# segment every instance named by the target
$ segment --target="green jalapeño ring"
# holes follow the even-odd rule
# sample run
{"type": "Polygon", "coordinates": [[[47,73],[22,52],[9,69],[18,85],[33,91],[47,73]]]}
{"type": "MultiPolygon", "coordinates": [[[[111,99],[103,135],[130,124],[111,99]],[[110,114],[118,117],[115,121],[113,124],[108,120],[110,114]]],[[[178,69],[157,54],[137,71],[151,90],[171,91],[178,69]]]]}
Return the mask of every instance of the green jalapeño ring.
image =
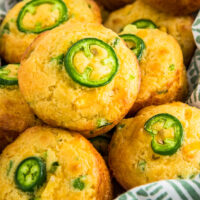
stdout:
{"type": "Polygon", "coordinates": [[[71,46],[66,55],[64,61],[65,68],[67,72],[72,79],[74,81],[80,84],[81,85],[88,87],[98,87],[103,86],[109,83],[113,79],[117,72],[119,67],[118,59],[116,54],[112,47],[103,41],[96,38],[86,38],[81,40],[80,40],[71,46]],[[96,45],[102,48],[107,51],[108,57],[103,60],[100,62],[104,65],[111,65],[111,69],[109,74],[106,75],[98,80],[92,80],[91,81],[90,76],[93,70],[93,68],[89,66],[86,67],[83,73],[79,73],[76,69],[76,68],[74,64],[74,57],[78,52],[83,51],[86,57],[91,58],[96,55],[93,55],[90,48],[92,45],[96,45]]]}
{"type": "Polygon", "coordinates": [[[183,138],[183,128],[181,122],[175,117],[171,115],[166,113],[161,113],[163,114],[158,114],[154,116],[147,121],[144,126],[144,128],[152,137],[151,146],[153,151],[158,154],[163,155],[171,155],[177,152],[177,151],[181,146],[183,138]],[[166,138],[161,140],[163,141],[157,141],[156,138],[157,135],[162,133],[164,130],[165,129],[169,129],[172,128],[173,130],[173,138],[166,138]],[[162,127],[159,131],[155,129],[155,125],[158,123],[162,123],[162,127]]]}
{"type": "Polygon", "coordinates": [[[68,11],[65,3],[61,0],[33,0],[25,4],[25,5],[20,11],[17,20],[17,26],[19,31],[27,33],[33,33],[38,34],[45,31],[50,30],[58,26],[62,23],[66,21],[68,17],[68,11]],[[55,23],[52,25],[43,28],[42,29],[41,24],[37,26],[33,29],[28,28],[24,26],[23,21],[24,18],[27,13],[31,13],[33,16],[36,12],[36,7],[41,5],[43,4],[50,4],[54,6],[59,12],[59,16],[55,23]]]}
{"type": "Polygon", "coordinates": [[[37,157],[28,157],[19,164],[16,170],[15,175],[15,182],[18,188],[25,192],[32,192],[36,189],[40,187],[46,180],[46,166],[44,162],[41,158],[37,157]]]}
{"type": "Polygon", "coordinates": [[[138,29],[156,29],[157,27],[157,25],[152,21],[148,19],[140,19],[135,21],[131,24],[135,25],[138,29]]]}
{"type": "Polygon", "coordinates": [[[18,70],[20,65],[18,64],[11,64],[9,65],[8,65],[0,67],[0,85],[17,85],[18,83],[18,70]]]}
{"type": "Polygon", "coordinates": [[[124,34],[119,36],[126,42],[130,42],[134,44],[135,46],[131,48],[130,48],[134,53],[139,61],[140,60],[141,60],[143,52],[145,48],[145,44],[143,40],[137,36],[133,34],[124,34]]]}

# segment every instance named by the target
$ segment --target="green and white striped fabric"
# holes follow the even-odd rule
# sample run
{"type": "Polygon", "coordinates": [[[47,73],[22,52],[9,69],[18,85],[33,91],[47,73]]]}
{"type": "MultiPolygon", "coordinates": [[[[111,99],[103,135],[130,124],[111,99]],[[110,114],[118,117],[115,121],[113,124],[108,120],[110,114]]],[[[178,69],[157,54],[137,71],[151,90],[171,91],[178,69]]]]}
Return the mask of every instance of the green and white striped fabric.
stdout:
{"type": "Polygon", "coordinates": [[[8,10],[14,6],[19,0],[0,0],[0,22],[6,14],[8,10]]]}
{"type": "Polygon", "coordinates": [[[193,24],[192,29],[196,45],[197,46],[197,50],[196,50],[193,58],[188,69],[187,73],[189,84],[189,89],[190,93],[189,97],[187,101],[188,104],[200,108],[200,10],[193,24]]]}
{"type": "Polygon", "coordinates": [[[116,200],[200,200],[200,179],[199,174],[195,179],[191,180],[173,180],[161,181],[138,187],[135,188],[118,197],[116,200]]]}
{"type": "MultiPolygon", "coordinates": [[[[118,197],[116,200],[200,200],[200,174],[195,179],[191,180],[169,180],[161,181],[138,187],[135,188],[118,197]]],[[[189,104],[200,108],[200,11],[192,27],[195,40],[196,44],[198,48],[195,53],[187,72],[189,83],[190,91],[190,95],[187,102],[189,104]]],[[[20,0],[0,0],[0,22],[6,14],[9,9],[20,0]]]]}

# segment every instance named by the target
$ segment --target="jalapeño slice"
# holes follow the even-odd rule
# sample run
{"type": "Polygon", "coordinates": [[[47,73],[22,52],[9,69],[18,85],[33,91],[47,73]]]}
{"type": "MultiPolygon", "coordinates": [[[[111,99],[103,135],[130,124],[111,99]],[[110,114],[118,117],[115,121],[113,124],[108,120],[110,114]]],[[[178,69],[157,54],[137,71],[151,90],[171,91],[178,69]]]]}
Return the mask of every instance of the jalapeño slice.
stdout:
{"type": "Polygon", "coordinates": [[[16,170],[15,175],[15,182],[18,188],[25,192],[33,192],[35,188],[36,189],[39,188],[46,180],[46,166],[44,162],[41,158],[37,157],[28,157],[19,164],[16,170]]]}
{"type": "Polygon", "coordinates": [[[138,29],[156,29],[157,27],[157,25],[152,21],[148,19],[140,19],[135,21],[131,24],[135,25],[138,29]]]}
{"type": "Polygon", "coordinates": [[[126,42],[129,42],[134,44],[135,45],[131,48],[130,48],[135,54],[139,61],[141,59],[143,52],[143,51],[145,48],[145,44],[143,40],[139,37],[133,34],[124,34],[119,36],[126,42]]]}
{"type": "Polygon", "coordinates": [[[0,85],[17,85],[18,83],[18,74],[19,64],[11,64],[9,65],[5,65],[7,66],[0,67],[0,85]]]}
{"type": "Polygon", "coordinates": [[[88,87],[98,87],[103,86],[109,83],[113,79],[117,72],[119,67],[118,59],[116,54],[112,47],[103,41],[96,38],[87,38],[80,40],[71,46],[66,55],[64,61],[65,68],[66,70],[69,75],[73,80],[81,85],[88,87]],[[96,80],[91,79],[91,74],[94,70],[91,66],[87,66],[84,71],[83,73],[78,72],[75,65],[74,64],[74,58],[77,53],[81,51],[83,51],[85,56],[89,59],[94,58],[95,56],[91,50],[91,46],[93,46],[94,45],[104,49],[107,53],[107,57],[106,58],[101,60],[101,63],[109,68],[110,66],[110,72],[96,80]]]}
{"type": "Polygon", "coordinates": [[[161,113],[156,115],[151,118],[145,123],[144,128],[152,137],[151,146],[153,151],[158,154],[163,155],[171,155],[177,152],[177,151],[181,146],[183,138],[183,128],[181,122],[175,117],[169,114],[165,113],[161,113]],[[165,138],[164,134],[166,133],[171,135],[170,136],[170,137],[165,138]],[[173,137],[171,137],[171,136],[172,131],[173,133],[173,137]],[[159,140],[157,140],[157,136],[158,137],[160,136],[159,140]]]}
{"type": "Polygon", "coordinates": [[[67,20],[68,16],[68,11],[65,3],[61,0],[33,0],[24,5],[24,6],[19,13],[17,20],[17,26],[19,31],[27,33],[33,33],[38,34],[47,30],[53,29],[54,28],[58,26],[62,23],[67,20]],[[38,22],[35,24],[35,28],[31,29],[33,28],[26,27],[23,23],[23,20],[27,13],[29,13],[33,15],[36,13],[36,10],[38,6],[42,5],[43,4],[49,4],[59,11],[59,16],[57,20],[56,20],[54,24],[44,27],[42,27],[42,23],[40,22],[38,22]]]}

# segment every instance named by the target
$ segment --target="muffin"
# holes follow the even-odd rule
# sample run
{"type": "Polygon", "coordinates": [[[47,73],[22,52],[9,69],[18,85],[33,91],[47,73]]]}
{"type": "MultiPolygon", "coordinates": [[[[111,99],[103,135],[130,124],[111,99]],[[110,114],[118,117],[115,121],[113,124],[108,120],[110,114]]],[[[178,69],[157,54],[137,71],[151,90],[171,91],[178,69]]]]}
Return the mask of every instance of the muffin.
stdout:
{"type": "Polygon", "coordinates": [[[128,48],[120,37],[115,33],[99,24],[93,23],[82,23],[73,21],[73,23],[68,23],[41,35],[32,44],[24,56],[22,60],[19,72],[19,83],[21,92],[36,115],[46,123],[52,126],[61,127],[80,132],[87,137],[94,137],[100,134],[107,132],[112,128],[126,115],[133,104],[138,93],[140,80],[140,74],[138,62],[133,52],[128,48]]]}
{"type": "Polygon", "coordinates": [[[125,5],[133,2],[135,0],[97,0],[97,2],[101,3],[106,9],[110,10],[114,10],[119,8],[125,5]]]}
{"type": "Polygon", "coordinates": [[[200,0],[169,0],[171,1],[163,0],[144,0],[145,2],[158,9],[164,12],[165,12],[177,15],[185,15],[190,14],[194,12],[199,10],[200,8],[200,0]]]}
{"type": "Polygon", "coordinates": [[[15,200],[21,200],[38,199],[42,200],[77,199],[88,199],[110,200],[112,197],[111,185],[108,170],[102,158],[88,141],[78,133],[66,131],[59,129],[38,126],[28,129],[18,137],[16,141],[11,144],[5,149],[0,157],[0,186],[1,188],[0,199],[15,200]]]}
{"type": "Polygon", "coordinates": [[[140,61],[141,77],[141,84],[139,93],[135,102],[129,114],[132,115],[142,108],[151,105],[158,105],[174,101],[180,101],[185,99],[187,95],[187,91],[188,87],[185,67],[183,62],[183,58],[181,49],[177,41],[170,35],[157,29],[135,29],[134,25],[129,25],[120,35],[125,41],[129,47],[137,56],[140,61]],[[137,43],[136,48],[130,48],[137,43]]]}
{"type": "Polygon", "coordinates": [[[1,67],[0,68],[0,103],[1,107],[0,112],[0,139],[1,137],[0,151],[4,148],[6,144],[10,143],[13,139],[17,137],[17,135],[29,127],[34,126],[41,123],[35,116],[28,105],[25,101],[21,94],[19,90],[17,76],[19,65],[15,64],[9,64],[9,65],[1,67]]]}
{"type": "Polygon", "coordinates": [[[96,4],[93,0],[49,0],[51,1],[43,0],[26,0],[16,4],[8,13],[2,23],[0,29],[0,53],[1,57],[5,59],[9,63],[19,63],[26,49],[38,35],[43,32],[54,28],[60,25],[69,21],[73,18],[80,21],[96,22],[99,23],[101,22],[100,10],[96,4]]]}
{"type": "Polygon", "coordinates": [[[105,26],[113,30],[118,33],[122,31],[123,28],[127,25],[135,22],[136,21],[141,19],[150,20],[161,30],[175,37],[175,38],[179,43],[183,52],[184,59],[185,65],[189,64],[190,60],[193,55],[193,54],[195,47],[194,41],[191,28],[193,21],[193,17],[189,16],[182,16],[178,17],[171,15],[167,13],[161,12],[147,4],[146,4],[141,0],[136,0],[135,2],[120,9],[116,11],[112,12],[105,23],[105,26]]]}
{"type": "Polygon", "coordinates": [[[150,106],[143,109],[133,118],[125,119],[119,124],[109,146],[109,164],[114,176],[115,176],[121,185],[126,189],[160,180],[183,178],[185,179],[193,177],[200,172],[199,160],[200,152],[199,150],[200,146],[200,129],[199,125],[200,121],[200,110],[196,108],[180,102],[173,102],[173,103],[156,106],[150,106]]]}

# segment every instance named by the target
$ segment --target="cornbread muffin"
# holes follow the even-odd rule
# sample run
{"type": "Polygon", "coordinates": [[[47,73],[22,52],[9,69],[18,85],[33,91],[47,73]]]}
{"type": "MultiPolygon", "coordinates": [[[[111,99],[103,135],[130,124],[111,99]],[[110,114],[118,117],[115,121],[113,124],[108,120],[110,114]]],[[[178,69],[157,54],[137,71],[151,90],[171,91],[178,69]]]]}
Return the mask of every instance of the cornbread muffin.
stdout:
{"type": "Polygon", "coordinates": [[[162,11],[173,14],[178,15],[184,15],[191,14],[191,13],[196,11],[200,9],[200,0],[169,0],[171,1],[163,0],[144,0],[145,2],[162,11]]]}
{"type": "Polygon", "coordinates": [[[199,125],[200,121],[200,110],[183,103],[177,102],[158,106],[150,106],[143,109],[133,118],[125,119],[120,122],[112,139],[109,148],[109,164],[114,176],[116,177],[119,182],[125,189],[129,189],[133,187],[152,182],[166,179],[189,178],[193,177],[200,172],[199,160],[200,152],[200,129],[199,125]]]}
{"type": "Polygon", "coordinates": [[[110,200],[112,197],[111,184],[108,170],[103,159],[101,157],[89,142],[79,134],[74,132],[70,132],[59,129],[38,126],[28,129],[18,137],[16,141],[7,146],[0,157],[0,188],[1,186],[0,200],[28,200],[32,199],[49,200],[73,199],[74,200],[87,199],[110,200]]]}
{"type": "Polygon", "coordinates": [[[149,19],[153,21],[157,26],[162,31],[166,32],[175,37],[175,38],[179,43],[183,52],[184,60],[186,65],[190,63],[189,62],[193,54],[195,47],[194,41],[191,28],[193,21],[193,17],[189,16],[182,16],[178,17],[170,15],[171,14],[161,12],[146,4],[141,0],[136,0],[135,2],[120,9],[116,11],[112,12],[105,23],[105,26],[113,30],[118,33],[127,25],[132,23],[140,19],[149,19]]]}
{"type": "Polygon", "coordinates": [[[19,83],[21,92],[37,116],[49,125],[61,127],[80,132],[87,137],[94,137],[100,134],[107,132],[112,128],[126,115],[133,104],[139,91],[140,75],[138,62],[133,52],[127,47],[122,39],[115,33],[99,24],[89,23],[86,24],[74,21],[61,26],[49,32],[44,33],[34,41],[24,56],[22,60],[19,72],[19,83]]]}
{"type": "Polygon", "coordinates": [[[20,92],[19,89],[17,82],[17,74],[19,66],[20,65],[10,64],[9,65],[2,67],[0,67],[0,103],[1,107],[0,112],[0,130],[17,132],[19,133],[23,131],[27,128],[35,125],[41,122],[37,119],[36,118],[26,102],[25,101],[20,92]],[[16,82],[12,82],[16,79],[16,82]],[[5,82],[6,79],[9,82],[5,82]]]}
{"type": "Polygon", "coordinates": [[[0,68],[0,103],[1,107],[0,112],[0,151],[8,144],[14,140],[19,134],[27,128],[39,124],[41,124],[40,120],[37,119],[22,96],[19,90],[19,88],[17,82],[17,74],[19,66],[20,65],[13,64],[9,64],[9,65],[1,67],[0,68]]]}
{"type": "Polygon", "coordinates": [[[110,10],[114,10],[119,8],[125,5],[133,2],[135,0],[97,0],[97,2],[98,2],[105,6],[106,9],[110,10]]]}
{"type": "Polygon", "coordinates": [[[145,45],[145,48],[142,55],[140,60],[141,76],[141,84],[139,93],[135,102],[132,108],[129,113],[132,115],[133,114],[142,108],[151,105],[158,105],[174,101],[184,100],[187,95],[187,80],[185,66],[184,66],[182,53],[179,45],[175,39],[171,36],[157,29],[135,29],[136,26],[130,25],[119,35],[129,34],[133,34],[137,36],[142,39],[145,45]]]}
{"type": "Polygon", "coordinates": [[[80,21],[89,22],[94,22],[101,23],[101,17],[99,8],[93,0],[49,0],[51,1],[43,0],[25,0],[15,5],[8,13],[0,27],[0,53],[1,57],[5,59],[9,63],[19,63],[23,54],[32,41],[37,37],[39,33],[52,29],[59,25],[67,22],[71,20],[72,18],[80,21]]]}

